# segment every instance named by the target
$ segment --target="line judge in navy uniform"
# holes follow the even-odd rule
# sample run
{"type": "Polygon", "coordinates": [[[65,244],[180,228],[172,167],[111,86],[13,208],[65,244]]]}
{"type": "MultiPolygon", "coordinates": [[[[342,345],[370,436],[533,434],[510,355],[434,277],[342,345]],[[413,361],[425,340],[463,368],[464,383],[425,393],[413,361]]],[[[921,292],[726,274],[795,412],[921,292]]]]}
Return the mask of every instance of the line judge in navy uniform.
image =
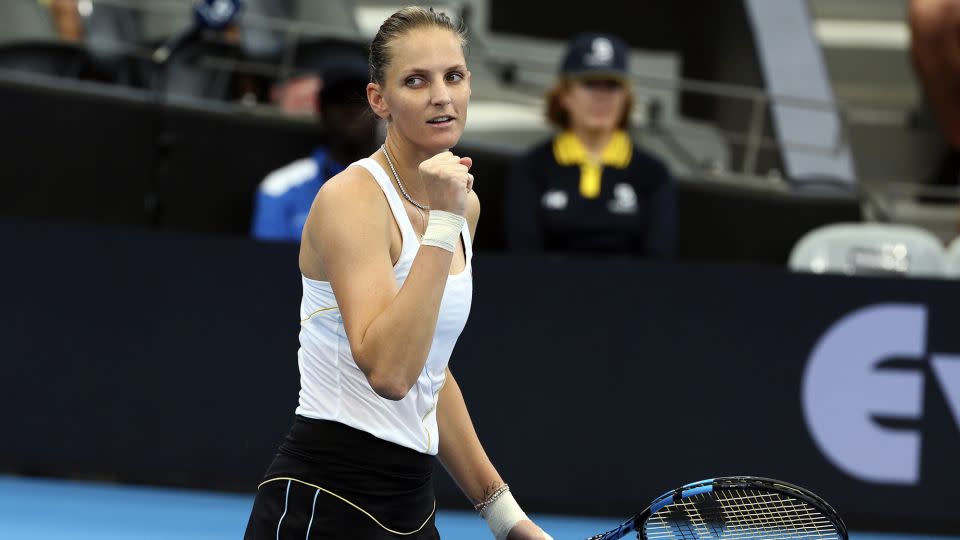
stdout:
{"type": "Polygon", "coordinates": [[[676,218],[674,182],[668,170],[661,161],[640,149],[632,140],[627,131],[634,100],[627,69],[627,48],[623,41],[612,35],[585,33],[571,39],[561,67],[559,81],[547,92],[547,118],[558,130],[557,134],[520,157],[513,165],[507,187],[505,222],[509,248],[514,251],[557,251],[603,253],[628,253],[654,259],[669,259],[675,254],[676,218]]]}

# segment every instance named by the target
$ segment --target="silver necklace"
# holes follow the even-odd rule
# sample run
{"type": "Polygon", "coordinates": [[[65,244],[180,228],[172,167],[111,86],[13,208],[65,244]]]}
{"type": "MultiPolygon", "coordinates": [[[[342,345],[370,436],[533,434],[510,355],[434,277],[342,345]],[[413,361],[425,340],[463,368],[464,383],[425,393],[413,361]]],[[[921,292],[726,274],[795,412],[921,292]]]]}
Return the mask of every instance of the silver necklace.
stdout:
{"type": "Polygon", "coordinates": [[[422,204],[411,198],[404,186],[396,170],[388,152],[383,143],[381,149],[385,156],[392,173],[404,198],[413,205],[422,211],[429,211],[430,207],[422,204]]]}

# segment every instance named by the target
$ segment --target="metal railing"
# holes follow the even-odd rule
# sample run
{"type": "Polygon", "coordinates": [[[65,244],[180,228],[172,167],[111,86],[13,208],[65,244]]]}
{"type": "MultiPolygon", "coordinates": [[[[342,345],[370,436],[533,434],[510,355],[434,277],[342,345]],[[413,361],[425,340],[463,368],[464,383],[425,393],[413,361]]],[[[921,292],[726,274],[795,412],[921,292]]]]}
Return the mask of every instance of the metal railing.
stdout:
{"type": "MultiPolygon", "coordinates": [[[[742,162],[731,174],[735,176],[765,178],[756,171],[760,153],[765,150],[793,150],[834,155],[850,145],[848,124],[851,118],[880,125],[894,125],[907,116],[902,109],[865,107],[849,103],[820,100],[799,96],[770,93],[761,88],[729,83],[661,76],[633,69],[631,77],[637,89],[666,90],[677,94],[688,93],[747,102],[750,111],[743,131],[716,129],[727,143],[743,148],[742,162]],[[811,111],[834,112],[840,116],[840,128],[834,140],[816,144],[794,141],[781,141],[764,134],[770,106],[796,107],[811,111]]],[[[283,34],[284,49],[278,62],[208,56],[201,58],[200,68],[256,75],[281,79],[294,72],[294,50],[307,37],[325,37],[362,42],[354,30],[312,21],[296,21],[249,12],[243,14],[240,22],[244,27],[283,34]]],[[[93,9],[101,5],[133,10],[160,16],[182,16],[190,7],[190,0],[82,0],[91,3],[93,9]]],[[[556,59],[514,57],[507,59],[493,57],[483,43],[474,41],[474,49],[484,62],[495,67],[494,72],[502,72],[507,65],[542,74],[555,74],[556,59]]],[[[122,44],[124,53],[141,60],[154,60],[154,49],[140,43],[122,44]]],[[[541,96],[546,88],[514,82],[513,88],[530,96],[541,96]]]]}

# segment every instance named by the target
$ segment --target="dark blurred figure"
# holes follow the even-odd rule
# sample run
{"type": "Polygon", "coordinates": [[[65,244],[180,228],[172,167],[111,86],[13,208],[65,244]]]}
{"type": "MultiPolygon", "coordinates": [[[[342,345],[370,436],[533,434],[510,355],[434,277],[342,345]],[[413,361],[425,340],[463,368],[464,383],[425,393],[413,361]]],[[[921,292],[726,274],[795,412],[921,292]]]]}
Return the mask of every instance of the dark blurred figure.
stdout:
{"type": "Polygon", "coordinates": [[[144,75],[139,54],[145,52],[143,24],[143,9],[147,8],[142,2],[123,6],[94,3],[91,10],[83,12],[83,20],[85,43],[92,60],[96,78],[102,81],[129,86],[145,86],[144,75]]]}
{"type": "Polygon", "coordinates": [[[310,157],[301,159],[271,173],[263,180],[256,195],[251,235],[262,240],[299,242],[304,223],[316,193],[327,179],[342,171],[347,165],[372,153],[377,147],[377,118],[368,108],[365,92],[369,77],[367,61],[360,57],[347,57],[323,71],[321,87],[318,97],[319,117],[329,143],[318,147],[310,157]]]}
{"type": "Polygon", "coordinates": [[[579,251],[599,253],[629,253],[657,259],[671,258],[675,251],[675,197],[673,180],[665,164],[637,147],[627,131],[634,98],[628,77],[626,44],[616,36],[600,34],[581,34],[571,40],[561,67],[559,81],[547,94],[547,118],[561,131],[552,138],[536,146],[514,164],[507,187],[506,228],[510,249],[521,251],[579,251]]]}
{"type": "Polygon", "coordinates": [[[909,7],[909,20],[911,31],[911,55],[916,72],[925,92],[926,98],[949,148],[941,163],[934,182],[938,184],[956,186],[960,180],[960,113],[960,0],[911,0],[909,7]]]}

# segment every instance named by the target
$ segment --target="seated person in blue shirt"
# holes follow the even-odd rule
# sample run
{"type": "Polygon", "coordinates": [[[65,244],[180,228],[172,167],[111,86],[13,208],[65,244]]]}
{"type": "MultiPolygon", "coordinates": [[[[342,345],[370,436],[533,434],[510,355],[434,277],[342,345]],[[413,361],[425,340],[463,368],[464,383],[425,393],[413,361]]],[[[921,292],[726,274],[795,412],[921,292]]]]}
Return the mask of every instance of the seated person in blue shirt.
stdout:
{"type": "Polygon", "coordinates": [[[304,224],[313,200],[324,181],[342,171],[347,165],[372,153],[377,147],[377,117],[369,110],[365,93],[369,75],[366,59],[357,58],[335,64],[323,72],[323,84],[319,93],[319,116],[329,142],[315,149],[313,154],[272,172],[260,183],[255,200],[251,236],[262,240],[299,242],[304,224]]]}
{"type": "Polygon", "coordinates": [[[560,130],[555,136],[533,148],[514,163],[508,183],[505,213],[508,246],[515,251],[563,251],[605,253],[628,253],[650,258],[664,259],[672,257],[675,251],[675,198],[673,178],[664,164],[638,147],[627,132],[634,99],[628,76],[626,45],[618,37],[601,34],[581,34],[571,40],[561,67],[560,79],[546,95],[548,120],[560,130]]]}

